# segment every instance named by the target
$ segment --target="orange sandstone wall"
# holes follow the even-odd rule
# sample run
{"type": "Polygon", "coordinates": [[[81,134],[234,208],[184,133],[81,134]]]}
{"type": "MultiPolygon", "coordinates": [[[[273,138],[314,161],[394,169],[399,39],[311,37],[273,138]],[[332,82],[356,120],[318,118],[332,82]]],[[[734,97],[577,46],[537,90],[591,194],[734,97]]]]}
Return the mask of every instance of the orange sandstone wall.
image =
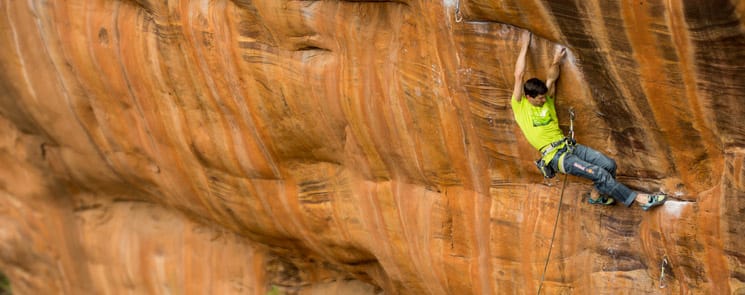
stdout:
{"type": "Polygon", "coordinates": [[[528,58],[528,76],[545,77],[545,68],[558,45],[569,49],[558,84],[557,107],[564,127],[568,127],[567,108],[577,109],[577,139],[617,159],[620,179],[635,189],[670,192],[677,199],[652,212],[618,206],[600,209],[582,201],[593,185],[585,180],[569,176],[544,286],[545,294],[739,294],[745,292],[745,250],[743,243],[745,204],[745,107],[740,99],[745,95],[745,4],[738,1],[567,1],[403,0],[397,1],[173,0],[0,1],[0,223],[0,267],[19,294],[56,293],[142,293],[433,294],[535,294],[540,284],[564,177],[544,181],[531,163],[538,156],[520,134],[508,106],[519,36],[526,29],[534,34],[528,58]]]}

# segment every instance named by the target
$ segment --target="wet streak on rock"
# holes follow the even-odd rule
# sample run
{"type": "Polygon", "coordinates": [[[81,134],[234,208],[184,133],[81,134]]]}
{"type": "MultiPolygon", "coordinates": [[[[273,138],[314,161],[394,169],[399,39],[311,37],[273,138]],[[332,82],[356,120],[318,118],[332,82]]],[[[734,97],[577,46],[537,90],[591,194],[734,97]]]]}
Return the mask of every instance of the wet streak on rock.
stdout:
{"type": "MultiPolygon", "coordinates": [[[[580,66],[588,72],[585,77],[592,92],[592,99],[596,101],[600,112],[609,115],[603,118],[612,130],[624,130],[631,122],[627,120],[633,116],[627,103],[628,98],[620,96],[622,86],[616,84],[617,78],[610,76],[611,72],[607,70],[609,63],[609,56],[603,54],[598,48],[605,48],[602,44],[597,43],[593,29],[589,24],[590,16],[585,14],[587,2],[580,1],[573,4],[548,1],[547,5],[549,6],[559,26],[565,34],[569,46],[573,49],[579,51],[581,57],[580,66]]],[[[621,138],[614,138],[616,142],[621,138]]]]}
{"type": "Polygon", "coordinates": [[[547,5],[551,8],[557,22],[567,38],[568,46],[578,51],[581,57],[580,66],[587,71],[585,75],[591,92],[591,99],[596,101],[599,113],[603,113],[602,120],[611,129],[611,136],[620,154],[618,158],[634,157],[634,151],[648,151],[655,146],[654,141],[648,141],[655,133],[650,134],[649,130],[654,130],[654,118],[641,117],[636,120],[629,120],[637,113],[652,114],[639,81],[639,72],[637,63],[633,58],[631,46],[625,34],[612,34],[612,32],[625,32],[625,23],[621,16],[619,2],[599,1],[596,8],[590,2],[577,1],[574,7],[547,0],[547,5]],[[591,13],[595,9],[603,15],[602,22],[596,26],[592,26],[591,13]],[[636,125],[640,128],[628,128],[636,125]],[[601,40],[606,40],[604,44],[601,40]]]}
{"type": "Polygon", "coordinates": [[[25,105],[17,98],[22,97],[22,90],[16,86],[12,79],[13,75],[19,75],[21,74],[11,70],[4,64],[0,62],[0,115],[1,115],[11,121],[24,132],[28,133],[39,134],[42,130],[39,125],[25,108],[25,105]]]}
{"type": "Polygon", "coordinates": [[[600,222],[602,227],[607,230],[616,235],[623,237],[630,237],[638,235],[638,221],[631,219],[624,219],[621,217],[616,217],[612,215],[601,215],[600,222]]]}
{"type": "MultiPolygon", "coordinates": [[[[723,251],[729,267],[728,277],[739,281],[741,287],[745,282],[745,254],[742,250],[742,242],[734,237],[742,237],[745,232],[745,221],[743,217],[745,213],[745,153],[741,150],[729,151],[725,156],[724,177],[722,185],[724,189],[721,221],[723,234],[724,238],[722,242],[723,251]]],[[[733,286],[732,291],[735,294],[745,288],[743,287],[739,290],[733,286]]]]}
{"type": "Polygon", "coordinates": [[[711,94],[706,99],[711,101],[712,109],[728,109],[729,115],[715,117],[718,134],[726,135],[724,145],[737,144],[741,145],[745,143],[745,125],[733,118],[745,118],[745,106],[740,102],[745,93],[745,86],[741,85],[745,78],[745,67],[734,61],[745,60],[745,31],[742,24],[742,17],[736,10],[735,4],[730,1],[724,0],[707,1],[703,0],[684,1],[685,20],[690,32],[690,40],[694,45],[696,66],[699,71],[697,85],[702,92],[711,94]]]}
{"type": "Polygon", "coordinates": [[[511,168],[519,165],[519,158],[514,156],[518,152],[514,149],[505,150],[499,148],[507,144],[514,144],[516,140],[513,115],[510,106],[510,99],[513,74],[508,74],[513,66],[511,60],[508,64],[497,55],[493,54],[495,50],[510,51],[516,42],[512,40],[522,30],[508,25],[486,22],[469,22],[456,27],[456,39],[460,60],[458,72],[460,80],[468,98],[469,108],[473,118],[473,123],[478,133],[482,148],[489,159],[489,167],[496,175],[506,175],[511,168]]]}
{"type": "Polygon", "coordinates": [[[300,190],[298,197],[300,202],[304,204],[316,204],[326,203],[331,201],[331,195],[329,184],[327,179],[319,179],[317,180],[307,180],[299,184],[300,190]]]}
{"type": "MultiPolygon", "coordinates": [[[[248,38],[252,42],[258,42],[272,46],[277,46],[276,42],[272,40],[271,36],[266,26],[262,24],[261,17],[258,11],[251,1],[244,0],[244,1],[233,0],[239,8],[237,13],[239,17],[239,22],[237,25],[237,29],[240,36],[248,38]]],[[[245,41],[241,41],[240,43],[245,43],[245,41]]]]}
{"type": "Polygon", "coordinates": [[[603,266],[602,271],[608,272],[617,271],[631,271],[641,269],[646,269],[647,267],[640,257],[638,257],[634,252],[615,249],[610,250],[604,249],[598,249],[597,254],[604,256],[608,259],[605,265],[603,266]]]}

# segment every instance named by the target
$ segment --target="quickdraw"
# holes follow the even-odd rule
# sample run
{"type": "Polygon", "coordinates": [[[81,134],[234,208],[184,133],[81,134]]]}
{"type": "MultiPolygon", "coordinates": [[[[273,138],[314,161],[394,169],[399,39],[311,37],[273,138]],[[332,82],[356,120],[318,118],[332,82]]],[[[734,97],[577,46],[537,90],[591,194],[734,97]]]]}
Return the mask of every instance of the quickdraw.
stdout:
{"type": "Polygon", "coordinates": [[[659,282],[659,289],[666,288],[666,285],[664,280],[665,278],[665,268],[668,264],[668,262],[667,255],[664,255],[661,264],[661,270],[659,282]]]}
{"type": "Polygon", "coordinates": [[[460,0],[459,0],[457,1],[456,2],[455,15],[455,19],[456,23],[460,23],[463,19],[460,9],[460,0]]]}

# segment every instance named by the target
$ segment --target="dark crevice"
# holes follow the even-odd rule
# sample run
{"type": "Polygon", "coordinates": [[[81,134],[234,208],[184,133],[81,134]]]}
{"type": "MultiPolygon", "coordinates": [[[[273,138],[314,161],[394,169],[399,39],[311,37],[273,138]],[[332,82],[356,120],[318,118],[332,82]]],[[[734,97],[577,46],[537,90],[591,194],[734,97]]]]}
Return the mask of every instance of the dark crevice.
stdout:
{"type": "Polygon", "coordinates": [[[150,15],[154,14],[155,12],[156,7],[154,7],[153,3],[147,0],[127,0],[123,2],[125,3],[129,3],[137,7],[138,7],[150,15]]]}
{"type": "Polygon", "coordinates": [[[376,259],[365,259],[363,260],[344,262],[346,265],[353,266],[358,266],[373,265],[378,263],[378,260],[376,259]]]}
{"type": "Polygon", "coordinates": [[[97,204],[85,204],[74,208],[73,211],[77,213],[78,212],[80,212],[90,210],[95,210],[100,208],[104,205],[100,204],[96,203],[97,204]]]}
{"type": "Polygon", "coordinates": [[[111,201],[114,203],[143,203],[156,204],[151,201],[145,199],[125,198],[115,198],[111,201]]]}
{"type": "MultiPolygon", "coordinates": [[[[382,4],[387,3],[400,4],[405,6],[409,6],[409,2],[402,0],[349,0],[338,0],[337,2],[359,3],[376,4],[382,4]]],[[[302,2],[317,2],[326,1],[324,0],[293,0],[291,1],[302,2]]]]}
{"type": "Polygon", "coordinates": [[[303,46],[301,47],[296,49],[296,51],[325,51],[329,52],[332,51],[328,49],[315,46],[312,46],[308,45],[310,46],[303,46]]]}
{"type": "Polygon", "coordinates": [[[305,205],[315,205],[320,204],[329,203],[332,201],[328,194],[323,194],[319,193],[317,194],[309,194],[303,197],[300,197],[299,200],[300,204],[305,205]]]}
{"type": "Polygon", "coordinates": [[[40,146],[40,150],[42,158],[42,159],[46,159],[46,156],[47,152],[46,147],[47,143],[42,143],[40,146]]]}

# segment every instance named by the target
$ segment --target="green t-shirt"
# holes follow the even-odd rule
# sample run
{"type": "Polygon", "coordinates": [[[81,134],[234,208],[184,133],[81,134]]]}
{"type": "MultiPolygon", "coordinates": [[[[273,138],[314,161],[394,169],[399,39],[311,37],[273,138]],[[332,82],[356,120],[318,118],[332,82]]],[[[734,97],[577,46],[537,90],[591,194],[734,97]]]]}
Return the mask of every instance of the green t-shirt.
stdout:
{"type": "MultiPolygon", "coordinates": [[[[544,147],[552,143],[560,140],[564,138],[562,130],[560,129],[554,103],[553,97],[546,96],[546,102],[540,107],[533,106],[524,95],[519,102],[513,97],[511,101],[514,117],[527,140],[533,147],[540,151],[544,147]]],[[[543,158],[546,162],[550,161],[559,149],[558,148],[548,154],[543,158]]]]}

